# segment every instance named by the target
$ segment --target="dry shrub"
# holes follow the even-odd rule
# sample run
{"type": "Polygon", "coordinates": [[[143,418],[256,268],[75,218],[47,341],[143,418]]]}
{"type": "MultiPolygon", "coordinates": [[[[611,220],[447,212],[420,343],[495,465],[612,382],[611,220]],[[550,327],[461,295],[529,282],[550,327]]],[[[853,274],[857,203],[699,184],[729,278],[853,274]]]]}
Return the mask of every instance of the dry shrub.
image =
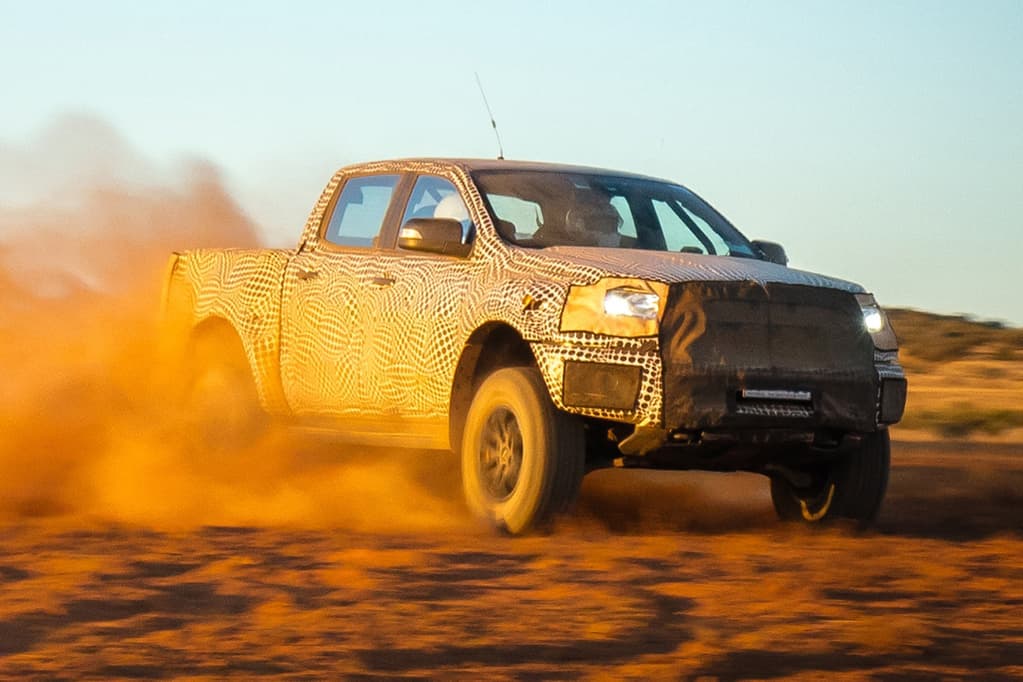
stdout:
{"type": "Polygon", "coordinates": [[[999,360],[1012,360],[1018,357],[1017,352],[1023,350],[1023,329],[1009,328],[998,322],[978,321],[965,316],[941,315],[906,309],[890,309],[887,313],[896,332],[902,349],[915,359],[929,363],[954,361],[978,353],[989,355],[999,360]]]}

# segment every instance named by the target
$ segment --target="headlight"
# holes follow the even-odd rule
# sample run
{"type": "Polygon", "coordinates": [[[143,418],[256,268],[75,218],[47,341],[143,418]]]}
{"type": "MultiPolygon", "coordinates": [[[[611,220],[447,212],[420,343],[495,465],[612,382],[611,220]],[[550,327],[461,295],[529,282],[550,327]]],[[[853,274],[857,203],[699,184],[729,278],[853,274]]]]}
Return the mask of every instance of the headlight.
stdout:
{"type": "Polygon", "coordinates": [[[607,291],[604,298],[603,307],[605,314],[612,316],[622,316],[633,317],[645,320],[655,320],[658,314],[660,297],[655,293],[626,287],[621,287],[607,291]]]}
{"type": "Polygon", "coordinates": [[[884,319],[879,308],[875,306],[861,306],[861,310],[863,315],[864,324],[868,332],[873,334],[881,331],[884,327],[884,319]]]}
{"type": "Polygon", "coordinates": [[[561,315],[560,332],[582,332],[612,337],[635,338],[655,338],[659,332],[659,322],[668,293],[668,284],[636,278],[606,277],[595,282],[570,286],[561,315]]]}
{"type": "Polygon", "coordinates": [[[864,328],[870,335],[876,348],[880,350],[896,350],[898,346],[897,340],[884,312],[874,299],[873,295],[867,294],[857,294],[856,299],[860,306],[863,319],[864,328]]]}

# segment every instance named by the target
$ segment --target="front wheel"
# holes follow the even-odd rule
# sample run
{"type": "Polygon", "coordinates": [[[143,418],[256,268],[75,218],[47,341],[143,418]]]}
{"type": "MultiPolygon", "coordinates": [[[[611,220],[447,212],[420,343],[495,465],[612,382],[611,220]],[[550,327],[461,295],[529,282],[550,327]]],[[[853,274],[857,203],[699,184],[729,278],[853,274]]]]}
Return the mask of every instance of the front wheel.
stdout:
{"type": "Polygon", "coordinates": [[[557,411],[551,402],[539,372],[533,368],[514,367],[498,370],[485,379],[473,398],[466,420],[461,453],[463,488],[468,506],[475,515],[512,534],[520,534],[545,525],[555,515],[567,510],[577,496],[585,470],[585,438],[581,422],[576,418],[557,411]]]}
{"type": "Polygon", "coordinates": [[[890,441],[887,429],[864,436],[860,447],[855,451],[843,455],[826,464],[801,471],[807,479],[806,485],[798,486],[779,474],[771,478],[771,500],[780,519],[814,523],[825,522],[841,518],[853,520],[865,527],[875,520],[886,492],[890,467],[890,441]]]}

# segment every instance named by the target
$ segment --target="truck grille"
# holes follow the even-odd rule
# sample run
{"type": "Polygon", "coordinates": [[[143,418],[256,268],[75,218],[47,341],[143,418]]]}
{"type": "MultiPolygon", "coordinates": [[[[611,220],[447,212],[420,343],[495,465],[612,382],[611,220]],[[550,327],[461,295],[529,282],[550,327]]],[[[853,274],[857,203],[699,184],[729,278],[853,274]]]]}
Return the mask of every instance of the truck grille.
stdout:
{"type": "Polygon", "coordinates": [[[863,327],[860,307],[852,295],[841,291],[794,285],[770,284],[763,286],[752,282],[694,283],[671,285],[661,327],[661,349],[664,368],[665,422],[669,428],[709,428],[717,426],[766,424],[773,419],[798,420],[818,425],[872,430],[876,409],[877,379],[873,364],[873,343],[863,327]]]}

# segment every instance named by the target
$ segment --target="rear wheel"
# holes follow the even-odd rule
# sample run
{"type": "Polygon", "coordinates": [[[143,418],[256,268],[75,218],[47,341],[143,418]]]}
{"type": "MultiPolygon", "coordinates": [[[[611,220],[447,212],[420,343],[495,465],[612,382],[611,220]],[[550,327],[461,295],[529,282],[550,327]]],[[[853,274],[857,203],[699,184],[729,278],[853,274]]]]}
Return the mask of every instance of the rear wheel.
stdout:
{"type": "Polygon", "coordinates": [[[198,437],[204,445],[218,449],[244,445],[257,437],[266,425],[266,416],[261,407],[248,359],[237,336],[222,329],[211,329],[200,332],[192,341],[185,377],[183,404],[193,436],[198,437]]]}
{"type": "Polygon", "coordinates": [[[585,469],[585,441],[582,423],[576,418],[557,411],[551,402],[539,372],[533,368],[516,367],[498,370],[485,379],[473,398],[466,420],[461,452],[463,489],[468,506],[475,515],[512,534],[521,534],[545,525],[557,514],[566,511],[577,497],[585,469]]]}
{"type": "Polygon", "coordinates": [[[887,488],[890,465],[890,442],[888,432],[883,430],[864,437],[859,450],[844,455],[818,467],[798,471],[805,480],[798,486],[788,478],[778,475],[771,477],[771,496],[776,511],[780,519],[818,523],[841,518],[854,520],[864,527],[876,519],[887,488]]]}

